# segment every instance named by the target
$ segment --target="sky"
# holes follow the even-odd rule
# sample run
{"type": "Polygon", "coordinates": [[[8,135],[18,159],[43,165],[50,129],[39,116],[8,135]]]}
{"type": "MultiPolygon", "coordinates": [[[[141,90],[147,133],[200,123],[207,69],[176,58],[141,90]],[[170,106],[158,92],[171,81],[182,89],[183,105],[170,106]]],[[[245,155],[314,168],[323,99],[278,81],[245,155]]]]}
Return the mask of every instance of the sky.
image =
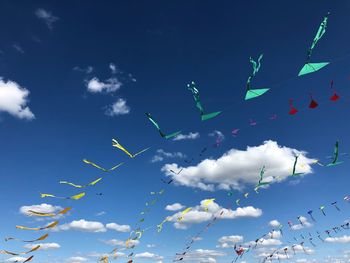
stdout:
{"type": "MultiPolygon", "coordinates": [[[[300,1],[206,1],[7,1],[1,1],[0,32],[0,193],[1,207],[0,228],[0,249],[16,252],[28,251],[32,244],[15,241],[3,241],[6,236],[30,241],[47,232],[49,236],[41,245],[34,255],[33,262],[98,262],[101,256],[117,248],[118,259],[110,258],[111,262],[172,262],[198,232],[204,233],[192,245],[183,262],[230,262],[236,258],[234,244],[246,246],[282,223],[284,236],[265,237],[256,248],[236,261],[243,263],[260,262],[272,251],[302,242],[301,233],[305,238],[306,255],[302,250],[295,255],[288,249],[288,259],[279,258],[285,262],[350,262],[350,230],[342,230],[328,238],[324,231],[348,221],[350,208],[343,198],[349,194],[347,170],[349,166],[349,126],[347,121],[350,99],[349,44],[350,2],[345,0],[333,1],[318,0],[300,1]],[[314,73],[299,77],[298,72],[305,63],[307,51],[323,18],[330,11],[326,33],[316,46],[311,62],[331,62],[328,66],[314,73]],[[256,58],[264,53],[260,70],[252,81],[253,88],[271,88],[268,92],[257,98],[245,102],[246,82],[252,71],[249,57],[256,58]],[[220,115],[208,121],[202,121],[192,95],[186,85],[195,80],[205,112],[222,111],[220,115]],[[65,215],[53,218],[28,217],[28,210],[57,213],[66,206],[73,209],[65,215]],[[151,113],[166,134],[181,130],[181,136],[165,140],[146,117],[146,112],[151,113]],[[16,225],[35,227],[46,225],[56,219],[60,221],[58,227],[44,232],[17,230],[16,225]],[[330,168],[315,164],[315,160],[328,164],[338,139],[341,164],[330,168]],[[125,249],[125,242],[136,227],[145,230],[133,249],[125,249]],[[112,145],[112,137],[132,153],[151,147],[133,159],[112,145]],[[112,172],[107,173],[84,163],[82,159],[88,159],[107,169],[124,161],[124,164],[112,172]],[[80,200],[41,198],[40,192],[63,197],[72,196],[81,192],[87,192],[80,200]],[[272,183],[254,193],[262,166],[266,168],[265,179],[272,183]],[[298,177],[289,177],[295,154],[301,155],[297,168],[306,174],[298,177]],[[104,178],[95,185],[82,189],[60,184],[62,180],[84,185],[100,177],[104,178]],[[329,100],[333,93],[330,84],[331,79],[340,98],[336,103],[329,100]],[[222,211],[226,213],[204,232],[205,226],[222,211]],[[299,111],[296,115],[289,115],[289,99],[299,111]],[[309,110],[310,96],[318,102],[318,108],[309,110]],[[167,217],[171,218],[158,233],[157,226],[167,217]],[[190,207],[190,211],[179,220],[181,211],[190,207]],[[308,241],[309,232],[314,238],[315,247],[308,241]],[[316,222],[306,213],[312,209],[316,222]],[[326,242],[317,239],[318,230],[326,242]],[[337,201],[340,211],[330,204],[337,201]],[[325,217],[318,208],[325,207],[325,217]],[[301,226],[297,216],[304,216],[301,226]],[[147,208],[151,209],[144,215],[139,214],[147,208]],[[156,197],[158,202],[146,206],[156,197]],[[169,170],[182,171],[176,175],[169,170]],[[214,198],[207,206],[205,200],[214,198]],[[248,199],[242,196],[249,191],[248,199]],[[288,227],[289,220],[295,227],[288,227]]],[[[33,254],[19,256],[0,255],[0,262],[22,261],[33,254]]]]}

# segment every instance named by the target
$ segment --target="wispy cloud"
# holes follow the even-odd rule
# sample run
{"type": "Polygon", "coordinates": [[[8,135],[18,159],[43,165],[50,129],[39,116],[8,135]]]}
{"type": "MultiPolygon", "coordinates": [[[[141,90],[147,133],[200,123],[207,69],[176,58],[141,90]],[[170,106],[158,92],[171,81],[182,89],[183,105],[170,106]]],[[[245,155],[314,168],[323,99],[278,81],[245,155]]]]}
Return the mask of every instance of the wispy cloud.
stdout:
{"type": "Polygon", "coordinates": [[[42,8],[40,8],[35,11],[35,13],[36,17],[43,21],[51,31],[53,29],[53,25],[57,20],[58,22],[59,18],[55,16],[49,11],[42,8]]]}

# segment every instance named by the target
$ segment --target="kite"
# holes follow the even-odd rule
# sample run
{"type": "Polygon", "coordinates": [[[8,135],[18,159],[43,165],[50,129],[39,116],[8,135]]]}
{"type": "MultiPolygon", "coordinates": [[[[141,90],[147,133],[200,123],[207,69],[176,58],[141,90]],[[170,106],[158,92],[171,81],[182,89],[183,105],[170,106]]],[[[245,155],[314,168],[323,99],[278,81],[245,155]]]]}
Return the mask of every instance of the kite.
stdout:
{"type": "Polygon", "coordinates": [[[248,198],[249,194],[249,192],[248,192],[243,195],[245,196],[243,197],[248,198]]]}
{"type": "Polygon", "coordinates": [[[0,254],[4,254],[16,256],[26,254],[28,254],[37,250],[42,246],[38,245],[34,247],[30,250],[26,252],[19,253],[15,253],[5,250],[0,250],[0,254]]]}
{"type": "Polygon", "coordinates": [[[350,196],[345,196],[343,199],[345,200],[343,201],[350,202],[350,196]]]}
{"type": "Polygon", "coordinates": [[[201,117],[201,120],[204,121],[214,118],[220,114],[222,112],[220,111],[214,112],[207,114],[205,114],[204,109],[201,103],[200,98],[199,91],[196,87],[196,85],[194,81],[193,81],[189,84],[187,84],[187,88],[191,91],[193,96],[196,103],[196,107],[199,109],[201,117]]]}
{"type": "Polygon", "coordinates": [[[298,176],[303,174],[305,173],[296,173],[296,167],[299,156],[297,155],[295,155],[295,160],[293,165],[292,176],[298,176]]]}
{"type": "Polygon", "coordinates": [[[58,197],[54,195],[50,194],[45,194],[47,193],[41,194],[40,193],[41,198],[51,197],[54,198],[61,199],[65,199],[78,200],[85,196],[85,192],[81,192],[83,193],[80,193],[76,195],[69,197],[58,197]]]}
{"type": "Polygon", "coordinates": [[[161,179],[162,182],[166,184],[171,184],[173,181],[173,179],[170,179],[168,182],[163,179],[161,179]]]}
{"type": "Polygon", "coordinates": [[[178,175],[182,172],[183,168],[182,168],[177,172],[173,171],[175,170],[170,169],[170,173],[171,172],[174,174],[178,175]]]}
{"type": "Polygon", "coordinates": [[[267,182],[262,182],[265,171],[265,166],[263,166],[260,172],[260,177],[257,185],[256,186],[257,189],[265,185],[269,185],[271,183],[267,182]]]}
{"type": "Polygon", "coordinates": [[[239,206],[240,206],[240,199],[237,199],[236,201],[236,205],[239,206]]]}
{"type": "Polygon", "coordinates": [[[251,56],[250,59],[250,63],[252,64],[253,70],[252,74],[248,77],[246,85],[247,92],[246,93],[245,100],[247,100],[255,98],[260,96],[267,92],[269,89],[270,88],[252,89],[251,88],[251,82],[253,78],[254,78],[256,74],[260,69],[261,65],[261,61],[263,57],[263,54],[261,54],[256,62],[251,56]]]}
{"type": "Polygon", "coordinates": [[[106,169],[98,165],[97,164],[90,161],[86,159],[83,159],[83,162],[96,168],[101,170],[105,172],[109,172],[114,170],[123,164],[124,164],[123,162],[118,164],[110,169],[106,169]]]}
{"type": "Polygon", "coordinates": [[[314,211],[310,210],[306,213],[308,213],[313,221],[316,222],[316,221],[312,214],[313,212],[314,211]]]}
{"type": "Polygon", "coordinates": [[[112,140],[112,146],[117,148],[121,150],[125,153],[131,158],[135,158],[138,155],[148,150],[150,147],[144,149],[134,154],[132,154],[121,145],[117,140],[113,139],[112,140]]]}
{"type": "Polygon", "coordinates": [[[329,62],[310,63],[312,53],[316,45],[321,38],[322,38],[326,31],[328,21],[328,17],[330,13],[328,13],[324,18],[321,24],[320,25],[316,35],[307,53],[307,57],[305,65],[303,66],[298,75],[299,76],[300,76],[316,72],[329,64],[329,62]]]}
{"type": "Polygon", "coordinates": [[[107,256],[102,256],[99,261],[99,262],[108,263],[109,261],[108,262],[109,257],[107,256]]]}
{"type": "Polygon", "coordinates": [[[171,218],[170,217],[166,217],[161,223],[157,225],[157,231],[158,233],[162,231],[163,227],[163,224],[169,221],[170,221],[171,218]]]}
{"type": "Polygon", "coordinates": [[[185,209],[181,212],[181,216],[177,218],[179,219],[176,220],[181,221],[182,221],[185,214],[186,214],[191,210],[193,209],[190,207],[189,207],[185,209]]]}
{"type": "Polygon", "coordinates": [[[32,260],[34,256],[31,256],[24,261],[22,262],[24,263],[28,262],[32,260]]]}
{"type": "Polygon", "coordinates": [[[304,224],[302,220],[301,221],[301,216],[298,216],[297,218],[301,225],[303,226],[304,224]]]}
{"type": "Polygon", "coordinates": [[[258,124],[257,123],[255,120],[251,119],[250,118],[249,124],[250,126],[254,126],[258,124]]]}
{"type": "Polygon", "coordinates": [[[233,137],[237,137],[238,135],[238,133],[240,129],[233,129],[231,133],[233,137]]]}
{"type": "Polygon", "coordinates": [[[55,214],[56,213],[44,213],[31,210],[28,210],[28,215],[31,216],[49,217],[55,217],[53,216],[63,215],[70,211],[71,209],[71,207],[68,207],[64,209],[55,214]]]}
{"type": "Polygon", "coordinates": [[[338,161],[339,155],[339,141],[336,141],[334,150],[333,161],[325,166],[331,167],[329,166],[334,166],[342,163],[342,161],[338,161]]]}
{"type": "Polygon", "coordinates": [[[325,217],[326,215],[324,209],[325,209],[325,205],[324,207],[323,205],[319,207],[320,210],[325,217]]]}
{"type": "Polygon", "coordinates": [[[331,101],[336,101],[340,98],[337,94],[334,88],[333,87],[334,82],[332,79],[330,83],[331,87],[330,87],[333,92],[333,94],[330,98],[331,101]]]}
{"type": "Polygon", "coordinates": [[[293,99],[289,99],[289,103],[290,107],[289,115],[295,115],[298,111],[293,105],[293,99]]]}
{"type": "Polygon", "coordinates": [[[20,226],[16,226],[17,229],[25,230],[29,230],[38,231],[52,228],[56,226],[56,224],[57,226],[59,222],[57,221],[55,221],[51,223],[44,227],[30,228],[31,227],[20,226]]]}
{"type": "Polygon", "coordinates": [[[203,205],[205,207],[205,211],[208,211],[208,208],[209,204],[214,202],[215,200],[215,198],[211,198],[213,199],[208,199],[204,200],[203,205]]]}
{"type": "Polygon", "coordinates": [[[179,131],[172,133],[168,135],[164,134],[161,130],[159,125],[158,124],[151,115],[150,113],[146,113],[146,115],[149,120],[157,129],[160,134],[161,137],[167,139],[168,139],[172,138],[180,134],[182,132],[180,131],[179,131]]]}
{"type": "Polygon", "coordinates": [[[274,114],[268,119],[272,120],[276,120],[278,118],[277,114],[274,114]]]}
{"type": "Polygon", "coordinates": [[[314,100],[313,96],[310,92],[310,98],[311,100],[309,106],[310,109],[313,109],[318,107],[318,103],[314,100]]]}
{"type": "Polygon", "coordinates": [[[207,149],[206,147],[202,149],[199,155],[200,156],[202,156],[205,151],[206,153],[207,149]]]}
{"type": "Polygon", "coordinates": [[[337,204],[336,200],[335,202],[332,202],[331,205],[332,205],[339,211],[341,211],[337,205],[337,204]]]}
{"type": "Polygon", "coordinates": [[[27,243],[31,243],[39,241],[42,241],[46,239],[49,235],[50,234],[45,234],[43,235],[38,238],[34,240],[23,240],[11,237],[6,237],[5,240],[6,242],[12,240],[14,240],[27,243]]]}
{"type": "Polygon", "coordinates": [[[102,180],[102,177],[99,178],[91,182],[86,185],[79,185],[69,182],[65,181],[61,181],[58,183],[62,184],[66,184],[76,188],[84,188],[89,186],[93,186],[98,183],[98,182],[102,180]]]}

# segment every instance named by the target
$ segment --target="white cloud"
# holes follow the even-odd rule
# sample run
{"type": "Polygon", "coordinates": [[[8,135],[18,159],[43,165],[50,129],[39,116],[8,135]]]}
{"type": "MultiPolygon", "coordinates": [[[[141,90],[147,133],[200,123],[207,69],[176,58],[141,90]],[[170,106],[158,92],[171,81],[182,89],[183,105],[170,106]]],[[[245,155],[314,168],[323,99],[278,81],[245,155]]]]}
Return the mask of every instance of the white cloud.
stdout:
{"type": "Polygon", "coordinates": [[[79,256],[76,256],[68,258],[67,262],[68,261],[70,263],[77,263],[86,262],[88,259],[84,257],[79,256]]]}
{"type": "Polygon", "coordinates": [[[180,134],[173,138],[173,141],[188,140],[194,140],[199,138],[200,136],[201,135],[197,132],[191,132],[188,134],[180,134]]]}
{"type": "Polygon", "coordinates": [[[99,80],[97,77],[94,77],[88,81],[86,81],[87,88],[89,92],[94,93],[100,93],[102,92],[111,93],[116,91],[119,90],[122,85],[122,84],[117,78],[113,77],[112,77],[108,79],[104,82],[99,80]]]}
{"type": "Polygon", "coordinates": [[[102,223],[94,221],[86,221],[85,219],[81,219],[79,220],[75,220],[69,223],[61,225],[56,227],[56,230],[61,230],[65,231],[69,230],[73,230],[85,232],[92,232],[96,233],[101,232],[106,232],[106,228],[105,227],[102,223]]]}
{"type": "Polygon", "coordinates": [[[49,204],[43,203],[39,205],[22,206],[19,210],[20,213],[25,215],[30,216],[30,214],[28,211],[30,210],[41,213],[55,213],[63,209],[62,207],[58,206],[54,206],[49,204]]]}
{"type": "Polygon", "coordinates": [[[151,162],[160,162],[167,158],[185,158],[186,156],[186,155],[180,152],[176,152],[170,153],[172,152],[166,152],[162,149],[158,149],[156,152],[156,154],[151,160],[151,162]]]}
{"type": "Polygon", "coordinates": [[[281,225],[279,221],[277,220],[272,220],[269,222],[269,226],[274,227],[275,228],[280,226],[281,225]]]}
{"type": "MultiPolygon", "coordinates": [[[[109,240],[102,240],[102,242],[108,245],[113,246],[118,246],[125,247],[126,245],[126,244],[125,240],[111,239],[109,240]]],[[[136,246],[140,243],[139,240],[135,240],[131,239],[129,242],[129,247],[136,246]]]]}
{"type": "Polygon", "coordinates": [[[19,44],[16,43],[12,44],[12,47],[18,52],[22,54],[26,53],[25,52],[23,48],[19,45],[19,44]]]}
{"type": "Polygon", "coordinates": [[[110,229],[114,230],[118,232],[130,232],[131,229],[129,225],[121,225],[114,223],[108,223],[107,225],[106,223],[106,228],[109,229],[110,229]]]}
{"type": "Polygon", "coordinates": [[[328,237],[324,240],[327,242],[332,243],[350,243],[350,236],[346,235],[344,235],[340,237],[328,237]]]}
{"type": "Polygon", "coordinates": [[[171,205],[167,205],[165,208],[165,210],[172,211],[177,211],[185,207],[181,204],[179,203],[175,203],[171,205]]]}
{"type": "Polygon", "coordinates": [[[91,66],[87,66],[86,68],[82,68],[78,66],[75,66],[73,69],[73,70],[85,73],[85,74],[89,74],[93,72],[94,68],[91,66]]]}
{"type": "Polygon", "coordinates": [[[218,239],[219,245],[218,247],[225,248],[230,248],[234,247],[235,244],[243,241],[243,236],[237,235],[232,235],[230,236],[222,236],[222,237],[218,239]]]}
{"type": "Polygon", "coordinates": [[[104,211],[102,211],[95,214],[97,216],[102,216],[106,214],[106,212],[104,211]]]}
{"type": "Polygon", "coordinates": [[[28,102],[28,98],[29,92],[27,89],[20,87],[20,85],[15,82],[8,80],[6,83],[0,76],[0,112],[6,112],[13,116],[23,119],[31,120],[35,118],[34,114],[33,114],[28,106],[27,107],[28,102]]]}
{"type": "Polygon", "coordinates": [[[26,260],[27,258],[22,257],[18,256],[14,256],[16,257],[13,257],[6,259],[6,262],[22,262],[26,260]]]}
{"type": "Polygon", "coordinates": [[[37,17],[38,18],[45,22],[45,23],[50,30],[53,28],[53,23],[55,23],[59,18],[54,16],[51,12],[46,10],[42,8],[40,8],[35,11],[35,14],[37,17]]]}
{"type": "Polygon", "coordinates": [[[222,257],[226,256],[226,254],[220,251],[215,250],[201,249],[196,249],[196,250],[188,252],[186,255],[182,256],[178,256],[178,258],[184,257],[182,261],[193,261],[201,263],[215,263],[217,257],[222,257]]]}
{"type": "Polygon", "coordinates": [[[309,228],[313,226],[309,221],[308,223],[308,219],[306,217],[302,216],[301,215],[299,220],[303,223],[301,224],[302,223],[292,225],[291,228],[293,230],[300,230],[305,228],[309,228]]]}
{"type": "Polygon", "coordinates": [[[299,155],[297,167],[297,172],[310,173],[313,171],[310,165],[315,161],[306,157],[304,152],[295,149],[279,146],[276,141],[269,141],[265,141],[262,145],[253,147],[248,146],[246,150],[231,149],[218,159],[207,159],[202,161],[197,165],[184,168],[176,164],[167,164],[162,167],[162,171],[173,179],[176,184],[209,191],[214,191],[216,188],[228,190],[231,188],[241,190],[246,184],[254,185],[258,182],[260,169],[265,165],[266,169],[265,176],[265,181],[271,182],[278,182],[283,180],[290,176],[294,162],[295,154],[299,155]],[[174,176],[169,169],[176,170],[183,168],[182,174],[174,176]]]}
{"type": "Polygon", "coordinates": [[[128,114],[130,111],[130,107],[126,104],[126,100],[125,99],[119,98],[117,101],[108,107],[107,106],[106,114],[110,116],[115,116],[128,114]]]}
{"type": "Polygon", "coordinates": [[[156,260],[162,260],[163,258],[163,257],[153,253],[148,252],[145,252],[141,253],[135,254],[135,258],[147,259],[156,260]]]}
{"type": "Polygon", "coordinates": [[[262,215],[262,210],[258,208],[255,208],[251,206],[243,207],[239,207],[235,210],[223,208],[216,203],[215,201],[206,206],[204,204],[206,200],[202,200],[200,205],[194,207],[187,213],[183,217],[181,221],[178,221],[178,218],[182,216],[181,211],[176,213],[170,217],[170,221],[174,223],[174,227],[178,229],[187,229],[188,225],[202,223],[210,220],[216,216],[222,219],[235,219],[241,217],[258,217],[262,215]]]}
{"type": "Polygon", "coordinates": [[[110,63],[109,66],[110,69],[112,74],[116,74],[117,72],[117,68],[115,64],[114,63],[110,63]]]}
{"type": "Polygon", "coordinates": [[[30,249],[32,249],[37,246],[40,245],[39,251],[40,250],[46,250],[53,249],[57,249],[61,247],[59,244],[55,243],[39,243],[37,244],[27,244],[23,247],[30,249]]]}

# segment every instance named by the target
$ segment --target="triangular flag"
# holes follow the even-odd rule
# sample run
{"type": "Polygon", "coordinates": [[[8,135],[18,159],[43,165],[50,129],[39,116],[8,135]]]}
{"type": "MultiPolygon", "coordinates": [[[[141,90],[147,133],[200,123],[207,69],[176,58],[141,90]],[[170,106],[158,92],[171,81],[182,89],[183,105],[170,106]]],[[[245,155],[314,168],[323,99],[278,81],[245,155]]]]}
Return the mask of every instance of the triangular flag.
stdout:
{"type": "Polygon", "coordinates": [[[335,93],[330,97],[331,102],[332,101],[337,101],[340,97],[335,93]]]}
{"type": "Polygon", "coordinates": [[[248,100],[262,95],[268,91],[270,89],[268,88],[264,88],[260,89],[252,89],[247,91],[245,98],[245,100],[248,100]]]}
{"type": "Polygon", "coordinates": [[[201,116],[201,120],[204,121],[211,119],[217,116],[222,112],[220,111],[216,112],[210,113],[209,114],[205,114],[201,116]]]}
{"type": "Polygon", "coordinates": [[[318,103],[313,99],[312,99],[309,105],[309,108],[313,109],[317,107],[318,107],[318,103]]]}
{"type": "Polygon", "coordinates": [[[329,62],[321,62],[319,63],[306,63],[300,71],[298,75],[299,76],[305,75],[308,74],[315,72],[321,69],[329,64],[329,62]]]}

